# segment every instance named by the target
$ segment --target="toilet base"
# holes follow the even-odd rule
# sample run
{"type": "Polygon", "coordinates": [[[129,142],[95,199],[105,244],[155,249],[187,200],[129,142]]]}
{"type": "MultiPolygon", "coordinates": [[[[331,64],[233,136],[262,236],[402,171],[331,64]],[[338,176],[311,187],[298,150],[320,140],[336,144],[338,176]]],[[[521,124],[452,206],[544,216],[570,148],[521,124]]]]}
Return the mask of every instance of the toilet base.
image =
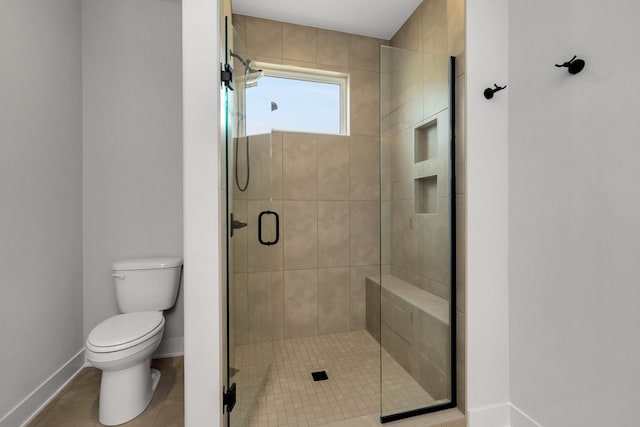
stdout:
{"type": "Polygon", "coordinates": [[[99,420],[102,425],[112,426],[122,424],[131,420],[143,412],[150,403],[159,382],[161,374],[158,370],[149,368],[151,359],[147,358],[140,363],[124,369],[111,371],[103,369],[101,381],[99,404],[99,420]]]}

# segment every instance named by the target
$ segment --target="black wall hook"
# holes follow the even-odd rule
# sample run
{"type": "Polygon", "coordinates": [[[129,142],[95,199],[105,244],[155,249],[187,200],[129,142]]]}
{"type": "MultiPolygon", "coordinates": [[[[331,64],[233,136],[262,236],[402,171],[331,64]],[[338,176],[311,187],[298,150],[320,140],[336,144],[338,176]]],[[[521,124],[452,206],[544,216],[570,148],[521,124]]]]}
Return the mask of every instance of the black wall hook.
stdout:
{"type": "Polygon", "coordinates": [[[494,94],[495,93],[500,91],[506,88],[507,87],[506,85],[502,87],[501,87],[496,84],[494,84],[494,88],[486,88],[484,91],[484,97],[488,100],[493,98],[494,94]]]}
{"type": "Polygon", "coordinates": [[[564,67],[568,68],[568,72],[571,74],[577,74],[582,71],[585,65],[585,61],[581,59],[575,59],[578,57],[574,55],[572,59],[562,64],[555,64],[556,67],[560,68],[564,67]]]}

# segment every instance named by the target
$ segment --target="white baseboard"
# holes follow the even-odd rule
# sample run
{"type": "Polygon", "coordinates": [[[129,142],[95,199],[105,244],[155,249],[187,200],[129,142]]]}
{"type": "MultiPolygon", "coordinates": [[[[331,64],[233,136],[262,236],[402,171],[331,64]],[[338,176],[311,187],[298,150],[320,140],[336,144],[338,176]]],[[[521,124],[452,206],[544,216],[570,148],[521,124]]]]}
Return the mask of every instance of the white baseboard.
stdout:
{"type": "Polygon", "coordinates": [[[184,337],[173,337],[169,338],[166,338],[162,340],[158,348],[152,357],[155,358],[164,358],[175,357],[184,355],[184,337]]]}
{"type": "Polygon", "coordinates": [[[514,405],[510,403],[510,415],[511,427],[542,427],[542,425],[529,416],[524,412],[514,405]]]}
{"type": "Polygon", "coordinates": [[[10,411],[0,419],[0,427],[8,427],[25,426],[57,396],[62,390],[82,369],[85,365],[84,348],[76,354],[10,411]]]}
{"type": "Polygon", "coordinates": [[[510,404],[506,402],[502,404],[478,408],[470,408],[467,410],[468,424],[469,427],[510,427],[510,404]]]}

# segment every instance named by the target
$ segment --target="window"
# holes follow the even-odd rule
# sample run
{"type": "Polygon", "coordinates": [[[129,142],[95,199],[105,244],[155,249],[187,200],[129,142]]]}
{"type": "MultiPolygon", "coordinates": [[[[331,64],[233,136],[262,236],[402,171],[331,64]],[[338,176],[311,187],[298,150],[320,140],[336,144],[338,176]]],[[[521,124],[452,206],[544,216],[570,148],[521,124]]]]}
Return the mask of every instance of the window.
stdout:
{"type": "Polygon", "coordinates": [[[276,130],[312,133],[339,134],[348,135],[348,74],[342,73],[261,63],[256,63],[255,66],[264,70],[264,75],[254,87],[246,87],[246,135],[252,135],[266,133],[276,130]]]}

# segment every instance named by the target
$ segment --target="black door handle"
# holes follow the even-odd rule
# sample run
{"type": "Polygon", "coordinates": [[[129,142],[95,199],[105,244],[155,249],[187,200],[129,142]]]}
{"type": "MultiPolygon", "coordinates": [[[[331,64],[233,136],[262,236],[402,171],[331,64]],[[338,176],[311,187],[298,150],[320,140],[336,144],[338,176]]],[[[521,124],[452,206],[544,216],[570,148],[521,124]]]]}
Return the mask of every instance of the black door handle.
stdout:
{"type": "Polygon", "coordinates": [[[273,211],[268,210],[260,213],[258,219],[258,239],[261,244],[268,246],[277,244],[279,240],[279,214],[273,211]],[[276,233],[275,240],[271,241],[264,241],[262,238],[262,223],[264,215],[272,215],[275,217],[276,233]]]}

